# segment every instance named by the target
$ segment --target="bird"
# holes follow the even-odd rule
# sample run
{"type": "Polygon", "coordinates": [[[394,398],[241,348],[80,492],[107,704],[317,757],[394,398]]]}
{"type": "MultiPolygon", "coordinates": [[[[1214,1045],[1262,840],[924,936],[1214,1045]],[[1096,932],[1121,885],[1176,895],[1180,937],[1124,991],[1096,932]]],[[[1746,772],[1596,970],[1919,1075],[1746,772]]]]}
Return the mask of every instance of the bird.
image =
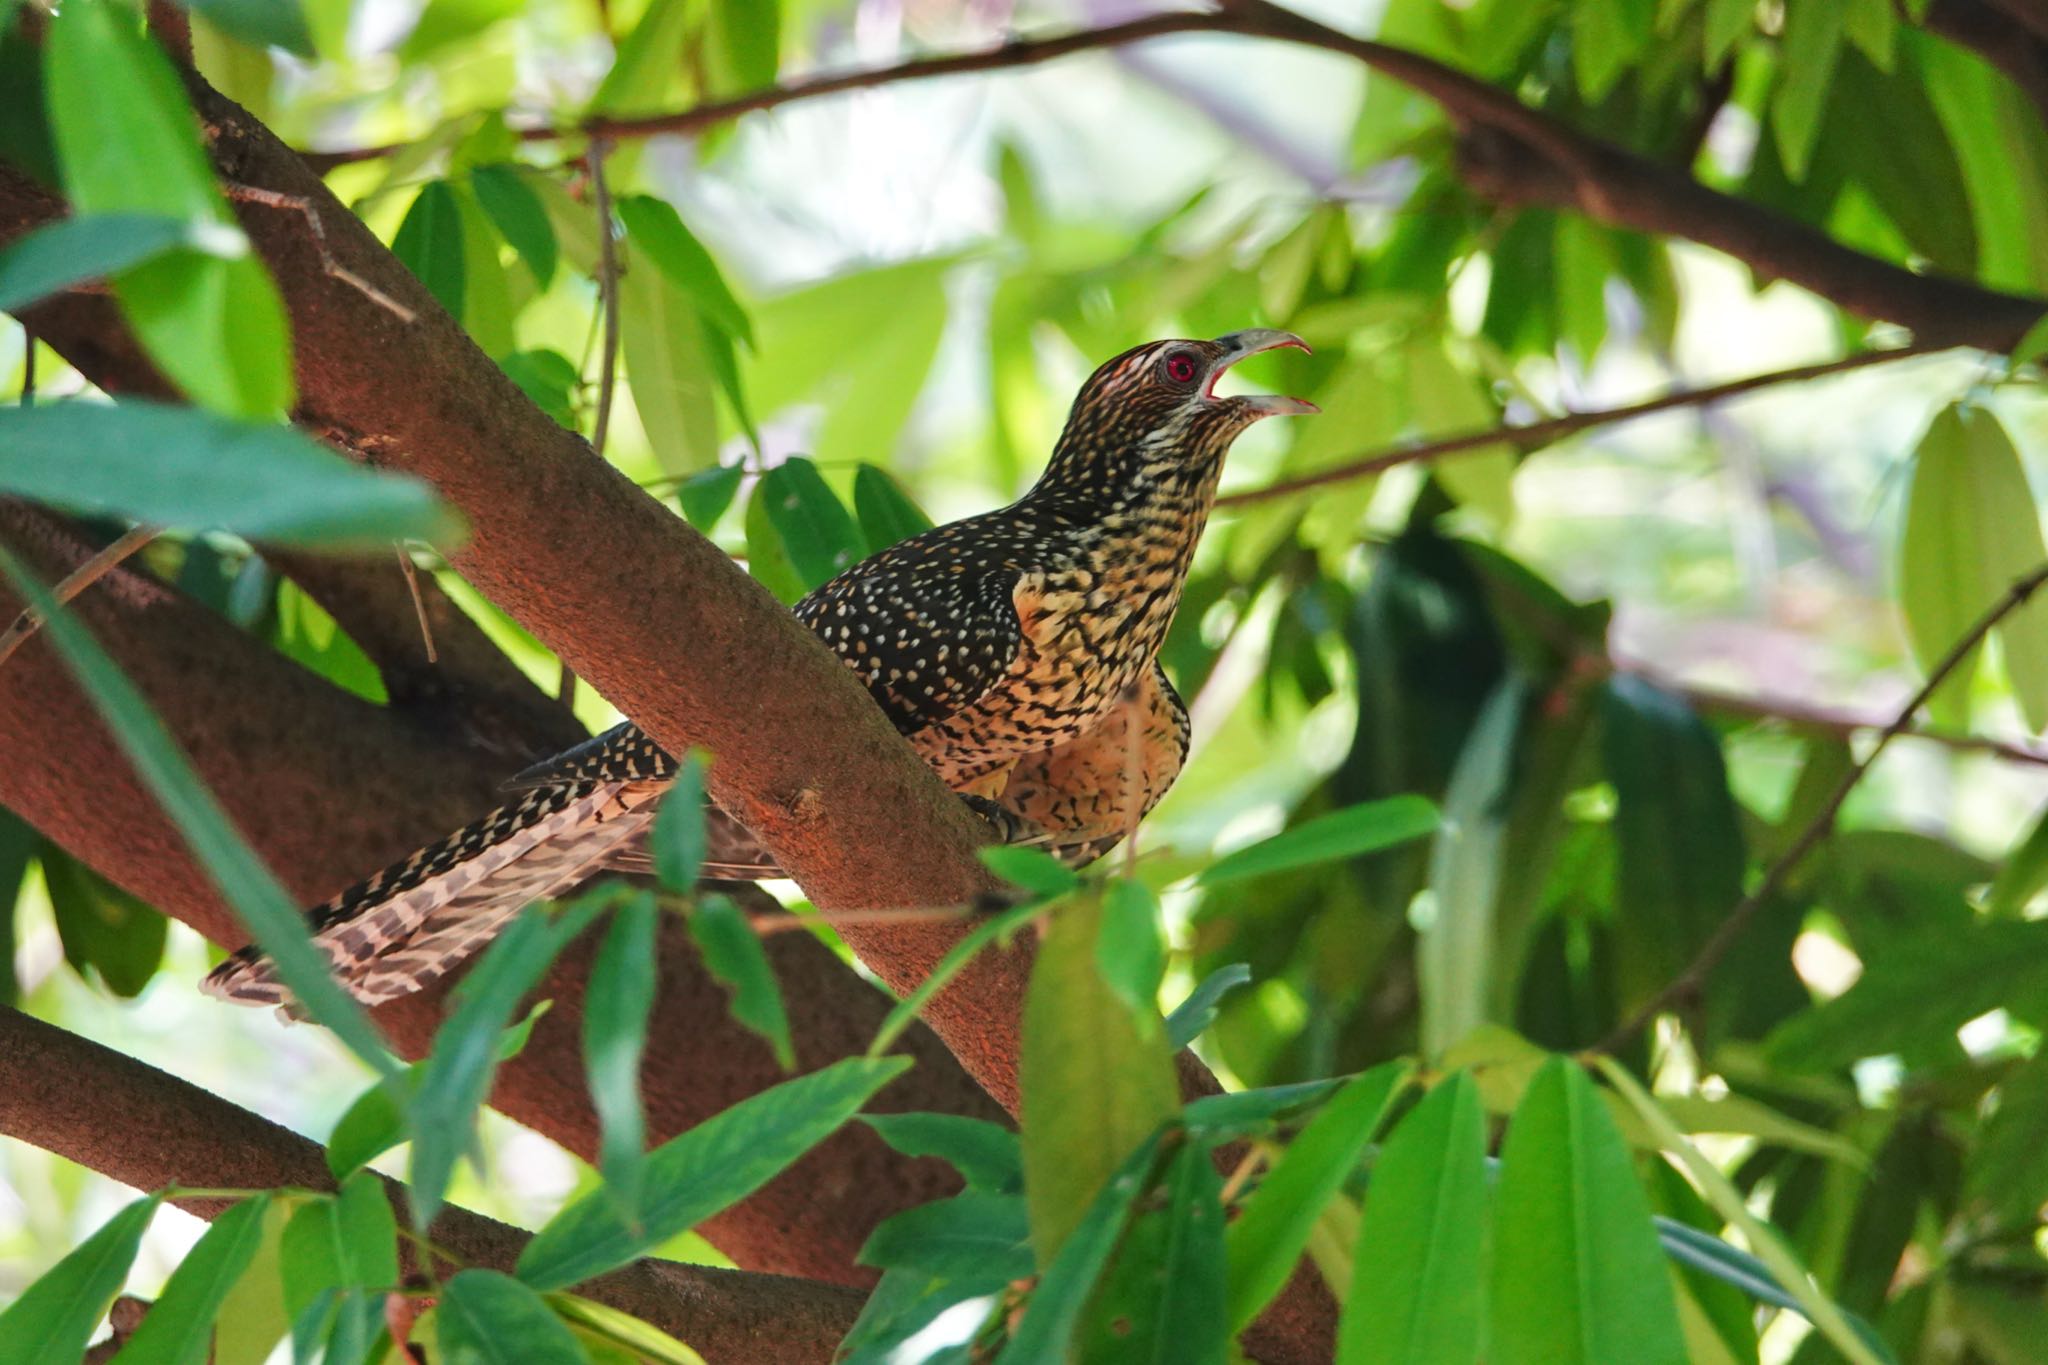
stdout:
{"type": "MultiPolygon", "coordinates": [[[[1189,715],[1158,659],[1213,503],[1226,453],[1239,435],[1265,416],[1316,413],[1314,403],[1273,394],[1217,394],[1216,383],[1230,367],[1254,353],[1309,346],[1287,331],[1253,327],[1210,340],[1162,339],[1138,346],[1101,364],[1081,386],[1042,476],[1011,505],[929,529],[860,560],[801,599],[792,610],[854,672],[908,743],[989,825],[996,841],[1038,845],[1072,867],[1092,861],[1127,837],[1178,776],[1189,748],[1189,715]]],[[[511,778],[516,799],[306,912],[308,929],[339,980],[358,1000],[374,1004],[415,992],[444,976],[528,904],[566,891],[601,870],[649,870],[653,815],[679,769],[678,760],[629,720],[511,778]]],[[[271,960],[253,944],[230,955],[201,984],[206,993],[237,1004],[293,1006],[271,960]]],[[[779,876],[773,857],[732,817],[708,803],[706,878],[740,879],[779,876]]]]}

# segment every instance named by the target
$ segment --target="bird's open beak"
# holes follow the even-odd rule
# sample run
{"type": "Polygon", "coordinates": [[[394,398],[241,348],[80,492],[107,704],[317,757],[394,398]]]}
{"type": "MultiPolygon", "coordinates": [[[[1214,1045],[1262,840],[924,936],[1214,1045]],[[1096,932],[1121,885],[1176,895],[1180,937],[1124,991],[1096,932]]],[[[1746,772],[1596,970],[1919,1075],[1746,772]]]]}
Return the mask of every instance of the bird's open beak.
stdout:
{"type": "MultiPolygon", "coordinates": [[[[1223,356],[1213,365],[1205,394],[1214,399],[1216,383],[1231,366],[1249,356],[1274,349],[1293,348],[1308,352],[1310,347],[1296,335],[1276,329],[1252,328],[1232,333],[1216,339],[1217,344],[1225,348],[1223,356]]],[[[1303,399],[1279,395],[1239,395],[1234,399],[1263,416],[1313,414],[1321,411],[1316,405],[1303,399]]]]}

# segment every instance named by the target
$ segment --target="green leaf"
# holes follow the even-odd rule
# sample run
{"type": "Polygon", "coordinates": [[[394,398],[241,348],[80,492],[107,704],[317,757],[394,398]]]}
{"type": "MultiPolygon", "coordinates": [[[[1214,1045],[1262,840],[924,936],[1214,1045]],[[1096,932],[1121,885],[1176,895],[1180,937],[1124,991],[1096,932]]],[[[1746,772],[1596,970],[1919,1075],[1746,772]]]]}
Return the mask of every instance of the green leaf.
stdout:
{"type": "Polygon", "coordinates": [[[779,1066],[786,1071],[795,1069],[796,1061],[790,1026],[774,971],[760,939],[738,907],[728,897],[713,894],[702,897],[688,917],[688,928],[709,972],[731,991],[731,1013],[738,1022],[769,1042],[779,1066]]]}
{"type": "Polygon", "coordinates": [[[451,1009],[438,1030],[408,1104],[408,1125],[414,1138],[410,1174],[410,1211],[416,1229],[425,1230],[438,1214],[457,1159],[472,1143],[476,1113],[487,1096],[498,1065],[499,1040],[520,1001],[535,987],[559,953],[594,920],[609,898],[598,892],[556,913],[531,908],[517,915],[488,946],[474,968],[464,976],[451,993],[451,1009]]]}
{"type": "Polygon", "coordinates": [[[1996,1088],[1996,1108],[1977,1130],[1975,1147],[1965,1168],[1964,1197],[1969,1204],[1992,1211],[2001,1221],[2016,1226],[2024,1224],[2044,1202],[2048,1202],[2048,1146],[2040,1138],[2048,1129],[2048,1056],[2037,1055],[2006,1076],[1996,1088]]]}
{"type": "Polygon", "coordinates": [[[591,1329],[609,1345],[622,1348],[634,1354],[619,1365],[706,1365],[704,1358],[684,1343],[643,1321],[608,1305],[565,1293],[548,1295],[548,1302],[559,1317],[570,1323],[591,1329]]]}
{"type": "Polygon", "coordinates": [[[8,454],[0,464],[0,491],[78,513],[187,527],[227,529],[252,540],[333,549],[386,549],[393,539],[426,539],[453,549],[460,525],[425,483],[411,477],[358,466],[289,427],[252,424],[194,409],[135,399],[112,404],[72,402],[0,410],[0,445],[8,454]]]}
{"type": "Polygon", "coordinates": [[[1028,1279],[1035,1271],[1024,1204],[1017,1196],[972,1191],[946,1200],[921,1205],[885,1220],[870,1236],[857,1257],[858,1263],[889,1269],[912,1269],[937,1277],[987,1273],[1008,1280],[1028,1279]]]}
{"type": "Polygon", "coordinates": [[[1214,1022],[1220,1000],[1232,990],[1252,980],[1252,971],[1246,963],[1231,963],[1217,969],[1204,978],[1180,1005],[1167,1016],[1165,1023],[1170,1047],[1177,1051],[1190,1045],[1214,1022]]]}
{"type": "Polygon", "coordinates": [[[292,1321],[285,1308],[282,1286],[282,1235],[299,1199],[293,1195],[267,1198],[260,1226],[256,1250],[224,1298],[215,1319],[213,1365],[265,1365],[273,1350],[289,1333],[292,1321]]]}
{"type": "Polygon", "coordinates": [[[1837,0],[1796,0],[1787,7],[1777,77],[1770,101],[1769,118],[1787,175],[1795,182],[1804,180],[1827,101],[1843,37],[1844,6],[1837,0]]]}
{"type": "Polygon", "coordinates": [[[1406,1061],[1383,1063],[1353,1079],[1326,1104],[1282,1153],[1228,1232],[1231,1330],[1243,1331],[1282,1289],[1302,1254],[1317,1218],[1354,1169],[1411,1073],[1406,1061]]]}
{"type": "Polygon", "coordinates": [[[708,322],[721,331],[751,346],[755,343],[751,323],[710,254],[684,224],[672,204],[647,196],[628,196],[618,200],[617,211],[631,241],[641,248],[664,276],[691,301],[708,322]]]}
{"type": "Polygon", "coordinates": [[[781,0],[710,0],[707,27],[707,38],[714,88],[722,93],[757,90],[774,84],[778,68],[781,0]]]}
{"type": "Polygon", "coordinates": [[[1006,882],[1030,892],[1041,898],[1050,898],[1066,894],[1081,885],[1079,875],[1048,853],[1035,848],[996,845],[980,847],[976,853],[983,865],[1006,882]]]}
{"type": "Polygon", "coordinates": [[[1483,1301],[1476,1288],[1486,1283],[1485,1246],[1487,1222],[1486,1137],[1483,1106],[1470,1075],[1460,1072],[1439,1085],[1395,1128],[1375,1163],[1339,1335],[1338,1365],[1409,1362],[1415,1365],[1467,1365],[1480,1359],[1486,1333],[1483,1301]]]}
{"type": "Polygon", "coordinates": [[[1115,1247],[1136,1200],[1147,1189],[1161,1153],[1161,1138],[1156,1134],[1146,1139],[1110,1176],[1040,1278],[1008,1343],[996,1359],[996,1365],[1033,1365],[1066,1359],[1083,1311],[1115,1247]]]}
{"type": "MultiPolygon", "coordinates": [[[[169,60],[116,5],[70,4],[52,18],[44,45],[45,95],[68,200],[79,215],[142,213],[181,219],[209,241],[240,231],[215,182],[198,126],[169,60]]],[[[289,410],[293,396],[290,338],[282,303],[264,267],[248,253],[232,259],[181,251],[130,267],[113,280],[115,297],[151,360],[185,393],[203,406],[228,414],[269,419],[289,410]]]]}
{"type": "Polygon", "coordinates": [[[1096,945],[1103,913],[1101,893],[1076,893],[1050,916],[1032,972],[1023,1013],[1019,1079],[1021,1089],[1020,1128],[1033,1244],[1042,1266],[1049,1266],[1116,1170],[1141,1143],[1180,1109],[1172,1058],[1156,1015],[1139,1017],[1107,986],[1096,967],[1096,945]]]}
{"type": "Polygon", "coordinates": [[[167,919],[152,907],[115,886],[54,846],[46,845],[40,859],[45,883],[67,962],[83,976],[90,966],[112,994],[124,998],[137,997],[153,978],[162,961],[167,932],[167,919]]]}
{"type": "MultiPolygon", "coordinates": [[[[1854,1365],[1883,1365],[1887,1352],[1873,1345],[1838,1306],[1821,1291],[1776,1233],[1751,1212],[1741,1191],[1674,1127],[1659,1105],[1626,1070],[1609,1057],[1594,1057],[1604,1077],[1668,1151],[1673,1152],[1710,1207],[1738,1231],[1822,1335],[1854,1365]]],[[[1644,1283],[1638,1276],[1633,1292],[1639,1304],[1644,1283]]],[[[1497,1244],[1501,1259],[1505,1257],[1505,1240],[1497,1244]]],[[[1630,1180],[1627,1192],[1638,1193],[1630,1180]]]]}
{"type": "Polygon", "coordinates": [[[1536,1074],[1515,1114],[1503,1143],[1495,1222],[1492,1359],[1500,1365],[1600,1365],[1624,1361],[1637,1365],[1686,1365],[1688,1359],[1669,1278],[1651,1221],[1650,1209],[1624,1143],[1597,1091],[1574,1063],[1554,1057],[1536,1074]]]}
{"type": "Polygon", "coordinates": [[[758,485],[748,501],[744,515],[746,561],[749,573],[785,605],[793,605],[809,590],[790,557],[781,535],[769,516],[767,503],[761,497],[758,485]]]}
{"type": "Polygon", "coordinates": [[[656,907],[652,894],[641,890],[620,903],[592,965],[584,997],[583,1050],[586,1075],[601,1133],[598,1164],[608,1185],[627,1210],[637,1206],[644,1164],[645,1128],[640,1079],[649,1018],[657,987],[656,907]]]}
{"type": "Polygon", "coordinates": [[[1009,934],[1046,911],[1045,904],[1033,902],[986,918],[949,950],[923,982],[895,1006],[884,1019],[865,1055],[873,1059],[887,1053],[916,1018],[926,1003],[949,983],[988,944],[1009,934]]]}
{"type": "Polygon", "coordinates": [[[1518,675],[1509,674],[1496,686],[1471,729],[1452,772],[1430,860],[1429,893],[1434,910],[1419,934],[1415,957],[1421,1002],[1421,1047],[1433,1059],[1488,1020],[1489,1006],[1497,994],[1491,975],[1497,943],[1496,912],[1503,874],[1502,857],[1516,773],[1515,756],[1528,690],[1518,675]]]}
{"type": "Polygon", "coordinates": [[[860,529],[869,553],[875,553],[932,528],[934,523],[902,489],[893,476],[878,466],[862,463],[856,471],[854,482],[854,506],[860,529]]]}
{"type": "Polygon", "coordinates": [[[669,789],[662,795],[650,836],[655,867],[662,885],[673,892],[688,894],[695,886],[706,853],[704,774],[704,761],[694,749],[684,755],[669,789]]]}
{"type": "Polygon", "coordinates": [[[122,1286],[135,1257],[143,1233],[161,1200],[157,1195],[132,1202],[24,1290],[0,1315],[0,1342],[9,1343],[13,1365],[75,1365],[83,1356],[90,1338],[122,1286]]]}
{"type": "Polygon", "coordinates": [[[1079,1359],[1088,1365],[1223,1365],[1229,1348],[1222,1181],[1207,1145],[1187,1141],[1174,1152],[1160,1181],[1165,1206],[1143,1208],[1128,1230],[1085,1322],[1079,1359]]]}
{"type": "Polygon", "coordinates": [[[1159,899],[1143,883],[1120,877],[1107,883],[1103,894],[1101,931],[1096,946],[1096,966],[1106,986],[1131,1010],[1142,1017],[1158,1014],[1158,994],[1166,966],[1166,948],[1161,934],[1159,899]]]}
{"type": "Polygon", "coordinates": [[[449,1365],[588,1365],[589,1357],[575,1336],[536,1291],[512,1277],[488,1269],[469,1269],[456,1273],[440,1288],[437,1319],[441,1357],[449,1365]]]}
{"type": "Polygon", "coordinates": [[[714,465],[718,455],[718,426],[712,387],[715,377],[705,343],[705,331],[696,307],[657,271],[627,271],[619,287],[621,348],[632,399],[651,448],[662,468],[678,475],[714,465]]]}
{"type": "Polygon", "coordinates": [[[182,5],[236,39],[255,48],[277,47],[309,60],[316,56],[313,38],[299,0],[177,0],[182,5]]]}
{"type": "Polygon", "coordinates": [[[564,1287],[618,1267],[754,1192],[834,1131],[866,1103],[870,1097],[911,1065],[909,1058],[849,1058],[752,1096],[663,1145],[648,1158],[640,1229],[630,1228],[601,1190],[592,1192],[566,1207],[535,1235],[520,1257],[516,1272],[526,1283],[542,1290],[564,1287]]]}
{"type": "Polygon", "coordinates": [[[2011,353],[2009,359],[2014,367],[2034,361],[2048,355],[2048,313],[2044,313],[2041,317],[2031,324],[2011,353]]]}
{"type": "Polygon", "coordinates": [[[1320,816],[1229,854],[1209,866],[1196,878],[1197,885],[1208,886],[1374,853],[1428,836],[1439,827],[1437,809],[1422,796],[1404,795],[1355,805],[1320,816]]]}
{"type": "Polygon", "coordinates": [[[1275,1134],[1283,1123],[1309,1115],[1353,1078],[1348,1076],[1211,1095],[1188,1102],[1183,1119],[1191,1134],[1212,1145],[1275,1134]]]}
{"type": "MultiPolygon", "coordinates": [[[[2033,497],[2016,449],[1996,417],[1984,409],[1953,405],[1939,413],[1918,445],[1903,530],[1899,598],[1914,656],[1929,673],[2015,580],[2048,560],[2033,497]]],[[[2030,727],[2048,729],[2048,614],[2037,605],[2008,616],[1997,631],[2013,686],[2030,727]]],[[[1977,662],[1974,653],[1935,697],[1936,716],[1954,725],[1966,722],[1969,683],[1977,662]]]]}
{"type": "Polygon", "coordinates": [[[380,1291],[330,1288],[321,1291],[300,1313],[293,1323],[291,1337],[294,1362],[318,1361],[320,1365],[367,1365],[373,1344],[378,1340],[383,1322],[384,1293],[380,1291]]]}
{"type": "Polygon", "coordinates": [[[1022,1188],[1023,1174],[1021,1148],[1016,1134],[991,1121],[950,1114],[914,1112],[861,1115],[861,1121],[875,1130],[885,1143],[903,1155],[914,1157],[936,1157],[952,1164],[971,1188],[993,1193],[1012,1194],[1022,1188]]]}
{"type": "Polygon", "coordinates": [[[338,1120],[327,1143],[326,1160],[331,1174],[340,1181],[407,1139],[404,1105],[416,1088],[422,1063],[403,1070],[396,1082],[378,1082],[365,1089],[338,1120]],[[401,1090],[406,1098],[393,1093],[401,1090]]]}
{"type": "Polygon", "coordinates": [[[1588,104],[1601,101],[1651,37],[1653,15],[1645,0],[1583,0],[1573,8],[1571,49],[1579,91],[1588,104]]]}
{"type": "Polygon", "coordinates": [[[686,0],[650,0],[631,33],[618,46],[616,57],[591,100],[591,114],[624,115],[655,112],[666,104],[683,65],[683,46],[693,5],[686,0]]]}
{"type": "Polygon", "coordinates": [[[538,287],[544,291],[551,285],[558,265],[559,246],[541,199],[514,165],[499,164],[476,167],[471,173],[471,188],[492,223],[529,269],[538,287]]]}
{"type": "Polygon", "coordinates": [[[451,316],[459,320],[464,316],[466,273],[462,241],[462,216],[459,201],[447,183],[436,180],[423,186],[403,219],[390,248],[451,316]]]}
{"type": "Polygon", "coordinates": [[[64,219],[26,234],[0,254],[0,311],[15,312],[32,303],[80,283],[111,276],[174,251],[195,251],[228,259],[247,254],[248,244],[238,233],[183,219],[148,213],[112,213],[64,219]]]}
{"type": "Polygon", "coordinates": [[[578,425],[576,397],[582,381],[574,363],[557,351],[542,349],[512,352],[498,357],[498,365],[528,397],[559,425],[574,430],[578,425]]]}
{"type": "Polygon", "coordinates": [[[2031,830],[2007,855],[1985,896],[1985,912],[1998,918],[2018,917],[2026,906],[2048,883],[2048,807],[2044,807],[2031,830]]]}
{"type": "Polygon", "coordinates": [[[867,552],[857,525],[808,459],[793,457],[765,474],[753,497],[762,504],[806,590],[814,589],[862,559],[867,552]]]}
{"type": "Polygon", "coordinates": [[[262,1241],[269,1196],[260,1195],[238,1203],[217,1218],[180,1263],[130,1339],[115,1357],[115,1361],[138,1365],[209,1365],[213,1322],[229,1292],[249,1264],[262,1241]]]}
{"type": "Polygon", "coordinates": [[[708,534],[730,506],[746,473],[740,465],[725,465],[693,475],[680,484],[677,490],[678,504],[686,520],[700,532],[708,534]]]}
{"type": "MultiPolygon", "coordinates": [[[[279,977],[311,1018],[324,1025],[381,1076],[390,1077],[398,1070],[361,1008],[331,976],[324,956],[312,945],[298,907],[242,838],[140,693],[93,638],[68,612],[56,607],[42,587],[1,547],[0,571],[45,619],[44,630],[119,740],[144,783],[184,839],[191,852],[275,966],[279,977]]],[[[10,467],[17,452],[12,450],[0,468],[10,467]]],[[[5,447],[5,427],[0,425],[0,447],[5,447]]]]}
{"type": "Polygon", "coordinates": [[[339,1195],[311,1200],[292,1214],[281,1235],[278,1248],[285,1309],[298,1320],[325,1291],[360,1288],[380,1294],[398,1283],[397,1224],[381,1177],[371,1172],[358,1172],[343,1182],[339,1195]]]}

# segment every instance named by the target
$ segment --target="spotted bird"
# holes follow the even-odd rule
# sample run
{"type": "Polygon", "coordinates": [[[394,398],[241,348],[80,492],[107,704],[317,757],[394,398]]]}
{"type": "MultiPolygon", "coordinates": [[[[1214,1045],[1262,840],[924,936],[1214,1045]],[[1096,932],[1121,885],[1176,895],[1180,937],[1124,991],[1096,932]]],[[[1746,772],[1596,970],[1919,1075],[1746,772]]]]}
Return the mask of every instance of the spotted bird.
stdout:
{"type": "MultiPolygon", "coordinates": [[[[1114,847],[1157,802],[1178,775],[1188,749],[1188,713],[1157,660],[1214,498],[1225,454],[1237,436],[1262,417],[1317,411],[1300,398],[1216,394],[1215,383],[1236,361],[1267,349],[1307,346],[1286,332],[1250,328],[1209,341],[1161,340],[1137,347],[1101,365],[1081,388],[1043,477],[1010,506],[931,529],[860,561],[802,599],[793,610],[842,659],[921,756],[1008,841],[1036,843],[1076,866],[1114,847]]],[[[602,868],[644,869],[654,809],[676,773],[676,760],[629,721],[513,778],[520,798],[308,911],[310,931],[347,989],[369,1003],[400,997],[439,979],[532,901],[562,892],[602,868]]],[[[231,956],[202,983],[207,992],[241,1004],[283,1004],[289,999],[269,959],[252,945],[231,956]]],[[[706,876],[737,878],[775,875],[774,862],[732,818],[713,808],[706,876]]]]}

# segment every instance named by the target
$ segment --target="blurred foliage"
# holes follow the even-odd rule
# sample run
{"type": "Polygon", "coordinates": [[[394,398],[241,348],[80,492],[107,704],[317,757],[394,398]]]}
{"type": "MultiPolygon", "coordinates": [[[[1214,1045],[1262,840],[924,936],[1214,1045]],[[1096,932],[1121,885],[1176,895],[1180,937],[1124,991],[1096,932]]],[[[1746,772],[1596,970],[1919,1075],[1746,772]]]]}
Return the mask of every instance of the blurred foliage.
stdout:
{"type": "MultiPolygon", "coordinates": [[[[1316,346],[1247,367],[1325,414],[1244,440],[1225,493],[1326,474],[1314,489],[1226,503],[1200,549],[1164,661],[1197,716],[1197,754],[1121,877],[1075,879],[1014,852],[991,863],[1037,898],[978,931],[971,947],[1047,922],[1025,1027],[1022,1132],[940,1115],[875,1118],[892,1146],[953,1162],[967,1189],[877,1228],[862,1259],[884,1273],[845,1352],[879,1362],[962,1303],[971,1322],[915,1359],[1216,1361],[1305,1256],[1345,1303],[1341,1360],[2024,1363],[2048,1332],[2048,1061],[2037,1054],[2048,1011],[2048,787],[2027,764],[1902,740],[1725,953],[1698,957],[1739,900],[1824,814],[1866,738],[2045,550],[2032,484],[2043,472],[2042,331],[2014,356],[1927,359],[1532,449],[1508,436],[1432,462],[1346,472],[1363,457],[1898,339],[1694,248],[1548,209],[1499,209],[1464,187],[1457,127],[1412,89],[1335,60],[1219,36],[1140,50],[1147,61],[877,90],[663,139],[590,141],[579,121],[669,112],[806,74],[988,44],[1064,10],[811,0],[440,0],[393,4],[192,2],[194,53],[207,77],[301,147],[388,149],[335,161],[326,178],[543,413],[589,435],[609,402],[607,456],[789,602],[863,555],[1028,485],[1089,367],[1143,339],[1278,325],[1316,346]],[[1191,1038],[1236,1093],[1179,1104],[1167,1057],[1191,1038]],[[618,393],[606,393],[601,269],[617,259],[618,393]],[[1702,983],[1647,1032],[1623,1027],[1695,961],[1702,983]],[[1589,1071],[1560,1057],[1611,1042],[1614,1058],[1589,1071]]],[[[455,546],[458,530],[417,484],[361,474],[274,425],[292,401],[291,356],[275,288],[234,225],[166,59],[113,0],[74,0],[29,31],[0,4],[0,158],[67,195],[77,216],[0,254],[7,307],[98,275],[191,407],[53,404],[0,416],[0,489],[83,515],[167,525],[146,566],[310,670],[382,703],[376,664],[247,541],[455,546]]],[[[415,1209],[509,1197],[475,1140],[492,1069],[524,1043],[514,1006],[573,929],[609,908],[606,1007],[585,1020],[605,1152],[510,1276],[462,1271],[418,1331],[458,1357],[509,1331],[545,1360],[694,1360],[687,1347],[563,1292],[740,1200],[844,1122],[900,1068],[876,1053],[793,1077],[647,1154],[638,1097],[653,900],[601,898],[521,920],[478,963],[430,1059],[377,1081],[329,1124],[338,1196],[253,1192],[181,1257],[132,1351],[164,1359],[260,1360],[288,1333],[300,1358],[379,1359],[400,1230],[363,1164],[411,1138],[415,1209]]],[[[1394,0],[1333,15],[1851,248],[2015,292],[2048,292],[2048,130],[2029,94],[1934,22],[1979,0],[1394,0]]],[[[0,810],[0,997],[89,1030],[142,1018],[188,984],[158,969],[192,955],[155,911],[0,810]]],[[[157,1200],[91,1209],[72,1183],[62,1208],[0,1209],[0,1335],[75,1360],[137,1258],[157,1200]]],[[[275,953],[297,921],[105,657],[56,633],[208,864],[275,953]]],[[[1933,724],[2021,749],[2048,721],[2048,604],[2008,614],[1932,699],[1933,724]]],[[[743,915],[710,897],[688,911],[738,1015],[794,1067],[781,995],[743,915]]],[[[677,801],[660,835],[675,900],[701,855],[697,803],[677,801]]],[[[428,560],[521,666],[552,681],[552,656],[428,560]]],[[[211,1012],[206,1027],[258,1061],[271,1024],[211,1012]]],[[[387,1071],[350,1011],[307,1003],[387,1071]]],[[[39,352],[42,399],[81,384],[39,352]]],[[[10,334],[0,374],[28,373],[10,334]]]]}

